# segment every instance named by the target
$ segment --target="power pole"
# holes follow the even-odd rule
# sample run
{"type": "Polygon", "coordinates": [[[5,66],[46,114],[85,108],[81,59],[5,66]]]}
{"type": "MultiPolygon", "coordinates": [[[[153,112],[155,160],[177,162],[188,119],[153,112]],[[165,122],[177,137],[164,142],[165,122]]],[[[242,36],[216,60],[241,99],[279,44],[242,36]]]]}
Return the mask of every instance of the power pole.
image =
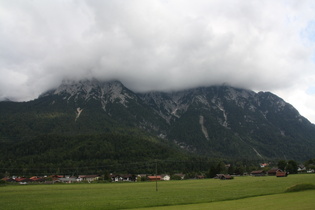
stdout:
{"type": "Polygon", "coordinates": [[[155,162],[155,172],[156,186],[156,191],[158,191],[157,177],[157,159],[155,162]]]}

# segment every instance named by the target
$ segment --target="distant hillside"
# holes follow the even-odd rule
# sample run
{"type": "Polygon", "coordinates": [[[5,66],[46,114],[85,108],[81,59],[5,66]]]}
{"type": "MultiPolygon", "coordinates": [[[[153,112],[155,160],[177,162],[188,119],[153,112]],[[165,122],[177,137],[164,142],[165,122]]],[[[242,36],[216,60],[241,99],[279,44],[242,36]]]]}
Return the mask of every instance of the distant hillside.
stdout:
{"type": "Polygon", "coordinates": [[[81,161],[92,160],[97,163],[101,160],[114,161],[126,158],[130,160],[139,159],[145,160],[191,157],[195,155],[212,158],[243,159],[283,159],[306,160],[315,157],[315,125],[299,114],[295,108],[274,94],[267,92],[256,93],[252,91],[225,86],[203,87],[173,92],[160,92],[136,93],[131,91],[118,81],[112,81],[102,82],[94,79],[76,82],[66,81],[58,88],[44,93],[37,99],[27,102],[16,102],[6,101],[0,102],[0,124],[1,160],[6,162],[17,157],[21,160],[27,161],[52,162],[52,157],[57,157],[53,161],[69,160],[77,163],[81,161]],[[114,143],[116,148],[123,148],[123,151],[110,149],[114,143]],[[47,157],[45,161],[35,159],[47,157]],[[106,153],[112,155],[102,156],[106,153]]]}

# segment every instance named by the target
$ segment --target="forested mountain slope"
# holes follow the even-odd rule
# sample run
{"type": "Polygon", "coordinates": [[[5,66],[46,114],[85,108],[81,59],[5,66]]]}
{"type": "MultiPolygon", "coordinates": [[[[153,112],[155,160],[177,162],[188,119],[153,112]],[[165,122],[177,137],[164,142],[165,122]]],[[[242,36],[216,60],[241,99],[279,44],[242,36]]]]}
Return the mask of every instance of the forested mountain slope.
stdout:
{"type": "MultiPolygon", "coordinates": [[[[102,145],[100,135],[112,135],[113,133],[125,136],[130,136],[130,141],[134,141],[137,135],[143,142],[144,146],[137,150],[137,146],[130,146],[125,151],[126,156],[135,156],[144,151],[150,152],[154,146],[146,143],[147,139],[154,139],[160,149],[161,154],[159,158],[166,156],[162,151],[176,152],[176,157],[189,153],[214,158],[265,159],[285,159],[306,160],[315,156],[315,126],[302,116],[298,112],[294,107],[270,92],[257,92],[225,86],[216,86],[204,87],[172,92],[158,92],[136,93],[128,89],[120,81],[110,81],[104,82],[93,79],[76,82],[70,81],[65,81],[56,89],[44,93],[37,99],[27,102],[0,102],[0,135],[2,160],[16,156],[31,155],[57,155],[66,148],[70,155],[76,153],[77,145],[85,145],[88,138],[97,145],[102,145]],[[31,144],[34,149],[40,144],[46,145],[50,138],[58,138],[59,149],[33,150],[27,154],[20,152],[16,154],[17,150],[22,151],[31,144]],[[73,143],[63,145],[61,139],[73,143]],[[90,136],[83,139],[82,136],[90,136]],[[135,151],[130,151],[133,147],[135,151]],[[164,148],[173,148],[169,150],[164,148]]],[[[86,146],[86,155],[76,159],[71,155],[66,157],[72,160],[93,159],[95,154],[87,151],[90,147],[86,146]]],[[[117,148],[124,147],[125,143],[117,143],[117,148]]],[[[146,155],[142,155],[144,159],[148,159],[146,155]]],[[[115,141],[113,136],[110,141],[115,141]]],[[[100,154],[99,159],[104,158],[100,154]]]]}

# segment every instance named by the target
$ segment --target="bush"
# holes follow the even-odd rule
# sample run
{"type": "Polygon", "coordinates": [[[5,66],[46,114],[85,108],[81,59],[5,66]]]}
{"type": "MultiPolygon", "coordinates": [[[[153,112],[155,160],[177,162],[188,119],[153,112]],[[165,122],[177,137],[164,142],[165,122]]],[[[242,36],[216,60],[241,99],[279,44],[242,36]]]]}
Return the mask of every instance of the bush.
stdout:
{"type": "Polygon", "coordinates": [[[171,180],[181,180],[181,177],[177,175],[172,175],[171,178],[171,180]]]}
{"type": "Polygon", "coordinates": [[[295,185],[287,189],[285,192],[296,192],[308,190],[313,190],[315,189],[315,185],[311,184],[299,184],[295,185]]]}

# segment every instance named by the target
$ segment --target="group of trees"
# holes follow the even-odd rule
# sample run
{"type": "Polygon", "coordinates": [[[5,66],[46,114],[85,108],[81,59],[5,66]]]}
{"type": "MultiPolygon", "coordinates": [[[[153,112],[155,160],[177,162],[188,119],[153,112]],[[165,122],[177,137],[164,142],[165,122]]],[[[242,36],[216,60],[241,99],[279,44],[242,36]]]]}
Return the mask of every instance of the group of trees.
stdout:
{"type": "Polygon", "coordinates": [[[298,165],[296,161],[292,160],[287,161],[283,160],[280,160],[278,163],[278,168],[284,171],[286,171],[291,174],[296,174],[298,171],[298,165]]]}

